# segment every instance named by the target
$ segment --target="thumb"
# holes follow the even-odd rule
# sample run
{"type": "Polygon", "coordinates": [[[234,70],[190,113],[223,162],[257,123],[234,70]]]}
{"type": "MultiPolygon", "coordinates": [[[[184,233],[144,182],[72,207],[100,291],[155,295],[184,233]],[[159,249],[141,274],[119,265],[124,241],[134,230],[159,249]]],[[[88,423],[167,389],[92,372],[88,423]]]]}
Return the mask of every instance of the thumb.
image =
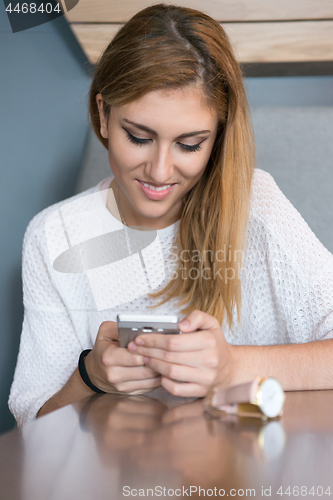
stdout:
{"type": "Polygon", "coordinates": [[[118,331],[117,322],[111,321],[106,321],[100,324],[99,330],[97,335],[99,340],[110,341],[117,341],[119,340],[119,336],[118,331]]]}
{"type": "Polygon", "coordinates": [[[209,330],[217,327],[220,328],[220,325],[217,319],[209,314],[199,310],[194,310],[187,316],[183,320],[179,322],[179,327],[182,333],[187,333],[194,332],[198,330],[209,330]]]}

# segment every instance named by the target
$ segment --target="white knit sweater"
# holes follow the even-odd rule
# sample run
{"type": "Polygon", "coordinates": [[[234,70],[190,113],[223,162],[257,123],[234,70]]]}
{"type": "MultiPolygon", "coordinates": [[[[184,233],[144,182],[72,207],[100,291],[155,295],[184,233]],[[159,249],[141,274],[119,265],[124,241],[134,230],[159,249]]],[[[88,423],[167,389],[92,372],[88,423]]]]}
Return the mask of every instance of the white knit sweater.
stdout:
{"type": "MultiPolygon", "coordinates": [[[[77,268],[70,258],[66,263],[71,272],[59,272],[55,260],[70,248],[94,238],[98,245],[98,252],[105,250],[110,256],[110,248],[116,254],[118,248],[103,236],[125,228],[106,208],[104,182],[82,193],[47,208],[33,218],[26,231],[23,247],[23,280],[24,318],[18,359],[9,399],[9,406],[19,425],[34,419],[41,406],[62,387],[76,368],[80,351],[93,346],[100,324],[107,320],[115,321],[118,312],[162,314],[180,314],[176,299],[155,309],[146,307],[157,303],[146,294],[160,289],[169,281],[176,264],[170,256],[180,221],[157,231],[158,237],[146,248],[125,258],[117,257],[107,263],[102,258],[100,266],[87,266],[84,270],[77,268]]],[[[241,326],[237,321],[236,309],[234,309],[235,331],[231,333],[225,320],[221,326],[229,344],[259,345],[301,343],[333,337],[333,256],[319,241],[298,212],[278,188],[271,175],[256,168],[253,178],[250,215],[241,276],[242,290],[241,326]]]]}

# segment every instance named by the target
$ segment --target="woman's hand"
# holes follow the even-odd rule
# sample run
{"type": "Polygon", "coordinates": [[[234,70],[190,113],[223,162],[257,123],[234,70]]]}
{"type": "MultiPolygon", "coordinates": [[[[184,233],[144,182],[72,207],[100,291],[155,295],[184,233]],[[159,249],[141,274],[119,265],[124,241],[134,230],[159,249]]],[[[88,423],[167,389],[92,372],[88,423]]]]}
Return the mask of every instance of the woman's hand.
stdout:
{"type": "Polygon", "coordinates": [[[148,334],[139,336],[127,347],[130,352],[143,356],[147,366],[162,376],[161,385],[173,395],[188,397],[202,397],[206,395],[210,387],[215,385],[226,386],[234,384],[235,354],[235,348],[227,343],[217,319],[210,315],[196,309],[179,323],[181,335],[148,334]]]}
{"type": "Polygon", "coordinates": [[[89,377],[92,383],[102,390],[108,393],[116,393],[139,394],[151,391],[161,385],[161,378],[159,374],[150,367],[146,366],[143,360],[143,356],[136,353],[131,353],[128,349],[119,347],[117,322],[107,321],[101,324],[96,339],[93,349],[85,358],[85,366],[89,377]]]}

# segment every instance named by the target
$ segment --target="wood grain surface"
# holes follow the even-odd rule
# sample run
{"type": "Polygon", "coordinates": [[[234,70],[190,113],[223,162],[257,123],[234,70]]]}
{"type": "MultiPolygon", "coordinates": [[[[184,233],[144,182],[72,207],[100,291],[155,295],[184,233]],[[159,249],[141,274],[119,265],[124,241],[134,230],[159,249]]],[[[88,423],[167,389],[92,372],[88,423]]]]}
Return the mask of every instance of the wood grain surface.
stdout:
{"type": "MultiPolygon", "coordinates": [[[[283,20],[328,19],[333,19],[333,0],[210,0],[206,2],[199,0],[178,0],[177,2],[169,1],[164,2],[200,10],[219,21],[240,21],[283,20]]],[[[152,0],[127,0],[123,1],[107,0],[81,0],[67,15],[68,22],[122,23],[127,21],[136,13],[142,9],[159,2],[152,0]]]]}
{"type": "MultiPolygon", "coordinates": [[[[236,23],[222,23],[233,44],[237,58],[239,62],[296,62],[319,61],[333,61],[333,21],[302,21],[304,22],[236,23]]],[[[123,24],[87,24],[75,23],[70,26],[91,62],[95,63],[102,52],[123,24]]]]}
{"type": "Polygon", "coordinates": [[[194,500],[225,497],[262,499],[268,496],[274,499],[299,497],[303,499],[328,498],[332,495],[333,431],[333,390],[287,392],[284,413],[280,419],[263,422],[259,419],[234,417],[222,414],[217,418],[204,412],[202,400],[185,401],[158,390],[152,396],[130,396],[96,395],[54,412],[0,437],[0,500],[96,500],[121,500],[126,497],[163,498],[190,497],[194,500]]]}

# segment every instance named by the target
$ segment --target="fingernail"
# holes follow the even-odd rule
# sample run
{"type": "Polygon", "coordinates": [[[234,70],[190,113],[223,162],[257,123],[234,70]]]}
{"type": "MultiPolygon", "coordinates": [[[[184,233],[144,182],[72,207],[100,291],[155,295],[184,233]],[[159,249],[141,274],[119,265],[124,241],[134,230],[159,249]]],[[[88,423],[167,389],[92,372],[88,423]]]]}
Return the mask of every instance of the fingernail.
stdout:
{"type": "Polygon", "coordinates": [[[188,320],[183,320],[179,322],[179,326],[187,328],[190,324],[188,320]]]}
{"type": "Polygon", "coordinates": [[[129,347],[127,348],[131,351],[136,351],[137,347],[134,343],[135,342],[130,342],[127,347],[129,347]]]}
{"type": "Polygon", "coordinates": [[[146,364],[149,362],[149,358],[148,357],[144,357],[143,359],[143,363],[146,364]]]}
{"type": "Polygon", "coordinates": [[[142,345],[141,346],[145,344],[143,339],[139,337],[135,339],[135,343],[138,345],[142,345]]]}

